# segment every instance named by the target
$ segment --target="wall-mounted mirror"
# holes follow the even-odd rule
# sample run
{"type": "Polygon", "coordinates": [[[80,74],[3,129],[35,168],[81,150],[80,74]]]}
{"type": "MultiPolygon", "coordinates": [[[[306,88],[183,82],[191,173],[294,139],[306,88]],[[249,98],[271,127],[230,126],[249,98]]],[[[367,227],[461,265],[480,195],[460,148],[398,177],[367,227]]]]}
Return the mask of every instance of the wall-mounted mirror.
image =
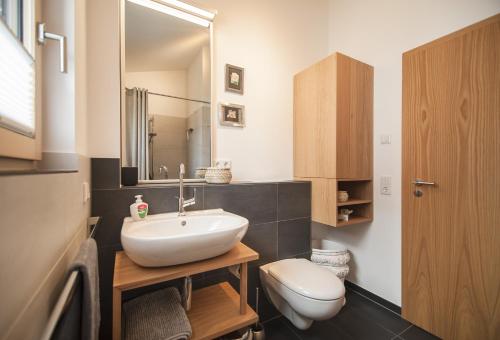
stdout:
{"type": "Polygon", "coordinates": [[[211,148],[211,128],[212,124],[211,103],[211,22],[201,19],[198,23],[195,15],[191,15],[191,21],[179,18],[174,11],[186,13],[150,0],[123,0],[122,21],[122,51],[121,80],[122,92],[122,148],[121,157],[122,167],[138,167],[138,181],[159,180],[174,180],[179,178],[179,164],[184,162],[186,169],[185,178],[198,179],[204,168],[209,167],[212,161],[211,148]]]}

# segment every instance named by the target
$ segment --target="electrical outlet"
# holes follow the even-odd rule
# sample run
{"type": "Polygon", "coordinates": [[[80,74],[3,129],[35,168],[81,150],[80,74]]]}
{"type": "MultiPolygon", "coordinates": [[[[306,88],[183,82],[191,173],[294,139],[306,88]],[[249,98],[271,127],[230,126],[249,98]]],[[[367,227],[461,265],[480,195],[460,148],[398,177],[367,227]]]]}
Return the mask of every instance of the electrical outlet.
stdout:
{"type": "Polygon", "coordinates": [[[216,167],[221,168],[227,168],[231,169],[232,168],[232,164],[231,160],[227,159],[220,159],[216,161],[216,167]]]}
{"type": "Polygon", "coordinates": [[[381,194],[384,195],[391,195],[392,193],[392,178],[389,176],[381,176],[381,194]]]}
{"type": "Polygon", "coordinates": [[[391,144],[391,135],[387,134],[382,134],[381,137],[381,144],[391,144]]]}

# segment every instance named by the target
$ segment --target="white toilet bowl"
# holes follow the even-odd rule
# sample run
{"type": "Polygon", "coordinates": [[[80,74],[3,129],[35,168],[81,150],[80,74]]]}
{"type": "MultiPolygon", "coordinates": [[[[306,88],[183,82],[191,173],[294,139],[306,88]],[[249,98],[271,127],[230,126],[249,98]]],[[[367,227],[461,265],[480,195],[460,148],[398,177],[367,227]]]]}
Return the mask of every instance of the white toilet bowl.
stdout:
{"type": "Polygon", "coordinates": [[[345,287],[339,278],[332,272],[305,259],[287,259],[260,266],[260,279],[265,292],[275,307],[299,329],[308,329],[314,320],[325,320],[331,318],[339,312],[344,303],[345,287]]]}

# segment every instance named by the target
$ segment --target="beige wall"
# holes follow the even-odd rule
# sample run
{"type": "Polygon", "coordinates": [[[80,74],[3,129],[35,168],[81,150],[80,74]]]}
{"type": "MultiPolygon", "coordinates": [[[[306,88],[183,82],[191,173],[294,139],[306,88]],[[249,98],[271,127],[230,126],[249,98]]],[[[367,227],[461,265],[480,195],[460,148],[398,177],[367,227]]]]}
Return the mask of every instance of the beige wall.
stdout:
{"type": "Polygon", "coordinates": [[[88,153],[90,157],[120,157],[120,81],[119,74],[120,70],[119,39],[119,0],[86,0],[87,7],[87,90],[88,100],[87,104],[88,142],[88,153]]]}
{"type": "Polygon", "coordinates": [[[68,39],[68,74],[59,74],[58,46],[50,41],[45,48],[43,100],[45,104],[43,112],[48,118],[45,122],[44,151],[79,153],[79,169],[77,173],[15,176],[0,176],[0,266],[1,270],[0,285],[0,300],[2,304],[0,311],[0,339],[39,339],[54,304],[65,281],[67,270],[81,242],[86,235],[86,222],[90,212],[90,202],[83,203],[83,182],[90,182],[90,162],[87,156],[86,77],[85,0],[43,0],[44,19],[49,30],[66,35],[68,39]]]}
{"type": "Polygon", "coordinates": [[[330,11],[330,51],[340,51],[374,66],[374,196],[375,218],[373,224],[334,229],[315,229],[313,235],[322,236],[344,243],[353,253],[352,270],[349,279],[372,292],[399,305],[401,304],[401,141],[402,53],[413,48],[500,12],[500,0],[443,0],[439,1],[425,0],[418,1],[402,0],[357,1],[341,0],[332,0],[330,11]],[[393,191],[391,196],[380,195],[380,176],[392,176],[393,191]],[[381,134],[391,134],[392,145],[380,145],[381,134]]]}
{"type": "Polygon", "coordinates": [[[3,306],[0,310],[0,339],[38,339],[45,326],[49,314],[62,287],[68,266],[86,232],[86,221],[90,211],[90,203],[83,204],[82,181],[89,181],[89,159],[81,157],[79,173],[17,176],[0,176],[0,186],[2,190],[0,197],[0,217],[2,215],[0,245],[0,268],[2,268],[0,284],[0,298],[3,306]]]}
{"type": "MultiPolygon", "coordinates": [[[[310,64],[326,55],[328,36],[328,0],[315,0],[313,7],[310,0],[259,0],[245,1],[223,0],[201,0],[196,2],[201,6],[217,10],[214,35],[215,43],[215,66],[214,75],[218,102],[232,102],[246,105],[247,128],[242,129],[217,126],[216,157],[233,160],[233,179],[292,179],[292,81],[293,75],[310,64]],[[245,67],[245,96],[224,92],[224,65],[227,63],[245,67]]],[[[109,157],[120,157],[119,69],[119,17],[118,12],[119,0],[88,0],[88,45],[89,145],[90,156],[109,157]]]]}

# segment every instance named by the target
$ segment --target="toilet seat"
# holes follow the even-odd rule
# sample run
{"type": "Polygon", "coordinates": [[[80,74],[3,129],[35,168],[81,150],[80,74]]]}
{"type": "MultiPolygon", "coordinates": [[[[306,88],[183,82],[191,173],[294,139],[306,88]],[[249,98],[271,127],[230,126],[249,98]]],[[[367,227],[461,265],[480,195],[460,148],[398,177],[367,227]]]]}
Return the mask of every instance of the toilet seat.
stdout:
{"type": "Polygon", "coordinates": [[[344,298],[345,292],[345,288],[341,281],[334,273],[311,262],[305,259],[288,259],[273,263],[268,269],[269,275],[289,290],[306,298],[314,300],[327,301],[331,301],[344,298]]]}

